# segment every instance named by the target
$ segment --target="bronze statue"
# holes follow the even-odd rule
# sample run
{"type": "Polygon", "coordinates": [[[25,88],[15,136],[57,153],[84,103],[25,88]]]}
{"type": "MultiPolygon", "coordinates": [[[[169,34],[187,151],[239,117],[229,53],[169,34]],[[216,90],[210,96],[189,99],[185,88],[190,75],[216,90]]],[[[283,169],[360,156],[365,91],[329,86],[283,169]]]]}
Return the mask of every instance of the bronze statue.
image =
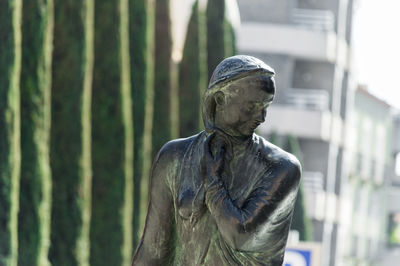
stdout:
{"type": "Polygon", "coordinates": [[[203,119],[206,130],[193,136],[168,142],[158,154],[152,167],[150,200],[144,233],[133,258],[133,265],[216,265],[264,265],[273,266],[282,265],[285,247],[302,169],[297,159],[254,133],[257,126],[265,120],[266,110],[272,101],[275,93],[274,70],[257,58],[241,55],[228,58],[220,63],[215,70],[203,98],[203,119]]]}

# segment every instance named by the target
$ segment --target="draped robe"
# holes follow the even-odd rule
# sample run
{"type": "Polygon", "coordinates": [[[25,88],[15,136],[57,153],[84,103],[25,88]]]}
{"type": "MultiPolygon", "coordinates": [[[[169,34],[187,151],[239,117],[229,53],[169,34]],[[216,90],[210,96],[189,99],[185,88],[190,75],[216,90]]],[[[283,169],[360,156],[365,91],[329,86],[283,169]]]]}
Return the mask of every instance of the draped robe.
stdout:
{"type": "Polygon", "coordinates": [[[133,265],[213,265],[218,266],[227,265],[257,265],[280,266],[283,262],[283,257],[301,173],[300,165],[296,158],[255,134],[241,144],[229,143],[231,148],[225,157],[224,169],[217,181],[206,185],[204,181],[201,162],[204,152],[204,142],[209,134],[204,131],[194,136],[169,142],[161,149],[154,162],[152,170],[149,207],[144,232],[133,259],[133,265]]]}

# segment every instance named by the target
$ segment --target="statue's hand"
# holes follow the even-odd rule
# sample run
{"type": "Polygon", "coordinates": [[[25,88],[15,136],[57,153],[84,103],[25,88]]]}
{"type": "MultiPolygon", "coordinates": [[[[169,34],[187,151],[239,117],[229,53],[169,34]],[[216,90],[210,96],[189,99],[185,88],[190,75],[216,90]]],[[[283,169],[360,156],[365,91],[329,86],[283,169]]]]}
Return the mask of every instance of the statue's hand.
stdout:
{"type": "Polygon", "coordinates": [[[224,157],[226,149],[226,145],[222,138],[215,138],[216,134],[215,132],[208,136],[204,144],[204,152],[203,157],[201,162],[203,171],[203,180],[207,186],[213,182],[217,181],[222,173],[224,164],[224,157]],[[215,156],[213,156],[212,150],[215,150],[215,156]]]}

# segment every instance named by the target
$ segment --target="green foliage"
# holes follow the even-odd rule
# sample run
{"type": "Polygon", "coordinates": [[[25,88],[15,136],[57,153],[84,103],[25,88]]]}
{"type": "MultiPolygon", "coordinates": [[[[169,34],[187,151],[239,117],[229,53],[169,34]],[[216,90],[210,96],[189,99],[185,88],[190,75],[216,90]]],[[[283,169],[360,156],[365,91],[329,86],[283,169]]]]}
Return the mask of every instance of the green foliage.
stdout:
{"type": "Polygon", "coordinates": [[[208,79],[210,79],[215,68],[226,56],[225,51],[225,46],[224,37],[226,33],[224,28],[225,14],[225,0],[216,0],[212,1],[208,1],[207,10],[207,45],[208,61],[208,79]]]}
{"type": "Polygon", "coordinates": [[[134,123],[134,175],[133,240],[133,246],[136,247],[143,230],[147,210],[149,177],[152,159],[151,155],[153,116],[154,84],[153,85],[154,73],[154,8],[154,2],[151,0],[133,0],[130,6],[131,13],[130,28],[131,79],[134,123]]]}
{"type": "Polygon", "coordinates": [[[312,231],[311,222],[307,216],[306,217],[306,212],[304,200],[304,192],[303,187],[301,184],[298,191],[297,199],[296,199],[291,228],[292,229],[297,230],[299,233],[299,239],[302,241],[308,241],[312,240],[312,231]]]}
{"type": "Polygon", "coordinates": [[[50,113],[51,60],[51,53],[53,30],[53,2],[51,1],[41,4],[35,1],[30,1],[23,4],[23,29],[21,87],[21,162],[20,199],[20,208],[18,225],[19,237],[18,251],[19,255],[18,265],[48,265],[48,254],[50,239],[51,188],[51,177],[49,157],[50,113]]]}
{"type": "MultiPolygon", "coordinates": [[[[299,188],[294,210],[292,223],[291,226],[292,229],[299,231],[301,241],[308,241],[312,239],[312,228],[310,219],[307,217],[306,212],[304,198],[304,192],[303,187],[301,183],[299,188]]],[[[302,163],[302,159],[301,150],[298,141],[294,136],[289,135],[287,138],[288,142],[288,151],[295,155],[302,163]]]]}
{"type": "Polygon", "coordinates": [[[21,22],[22,2],[19,0],[10,0],[8,1],[0,1],[0,34],[1,38],[0,45],[0,145],[0,265],[11,266],[16,266],[18,252],[17,243],[18,237],[17,233],[18,221],[19,195],[20,161],[20,89],[19,84],[20,78],[21,56],[21,22]]]}
{"type": "MultiPolygon", "coordinates": [[[[164,143],[177,136],[177,107],[180,100],[182,125],[180,134],[187,136],[198,132],[201,127],[200,105],[202,92],[207,87],[207,22],[205,10],[201,10],[196,2],[193,11],[180,69],[179,85],[181,89],[177,98],[176,64],[171,62],[172,44],[169,0],[69,1],[25,1],[23,7],[21,0],[0,1],[0,72],[0,218],[0,265],[14,266],[19,265],[85,265],[129,265],[134,247],[143,229],[147,210],[149,175],[152,159],[164,143]],[[21,15],[23,15],[23,40],[21,53],[21,15]],[[22,139],[22,170],[20,174],[20,143],[22,139]],[[23,66],[20,79],[21,55],[23,66]],[[20,129],[20,115],[23,122],[20,129]],[[19,203],[21,211],[18,217],[19,203]]],[[[223,51],[212,49],[223,57],[231,54],[234,49],[229,41],[233,31],[229,23],[222,17],[224,12],[216,12],[210,15],[209,23],[217,23],[224,36],[217,41],[224,46],[223,51]]]]}
{"type": "Polygon", "coordinates": [[[279,146],[278,141],[278,136],[276,132],[272,132],[270,135],[269,141],[273,144],[279,146]]]}
{"type": "Polygon", "coordinates": [[[173,100],[170,96],[171,92],[171,60],[172,46],[171,25],[169,7],[170,0],[155,0],[156,7],[155,40],[155,56],[154,91],[154,112],[153,125],[152,158],[154,158],[156,154],[164,144],[172,138],[171,104],[173,100]]]}
{"type": "Polygon", "coordinates": [[[90,125],[91,88],[93,59],[93,46],[92,42],[93,30],[90,26],[93,22],[93,0],[88,0],[81,2],[75,2],[55,1],[54,47],[53,58],[52,94],[51,158],[52,175],[53,179],[51,237],[50,260],[53,265],[89,265],[89,233],[91,188],[90,125]]]}
{"type": "Polygon", "coordinates": [[[215,68],[224,58],[232,56],[236,53],[235,40],[235,33],[231,23],[227,20],[226,16],[225,4],[226,6],[225,0],[214,0],[212,1],[208,1],[207,10],[207,32],[208,72],[208,79],[210,79],[215,68]]]}
{"type": "Polygon", "coordinates": [[[236,34],[232,24],[226,20],[224,22],[224,28],[225,32],[224,36],[225,50],[225,57],[233,56],[233,55],[237,54],[236,39],[236,34]]]}
{"type": "Polygon", "coordinates": [[[131,259],[132,245],[131,241],[132,237],[133,165],[133,133],[130,85],[128,21],[127,16],[129,10],[126,1],[121,0],[118,5],[111,1],[104,1],[96,2],[95,9],[95,60],[93,85],[92,132],[93,183],[92,196],[92,219],[90,237],[91,244],[90,261],[92,265],[127,265],[131,259]]]}
{"type": "Polygon", "coordinates": [[[206,40],[206,27],[205,12],[199,8],[198,0],[196,1],[193,7],[192,12],[187,31],[182,60],[179,67],[179,103],[180,115],[179,119],[180,123],[180,137],[187,137],[196,133],[200,130],[202,124],[201,117],[201,99],[203,91],[206,89],[207,85],[206,40]]]}

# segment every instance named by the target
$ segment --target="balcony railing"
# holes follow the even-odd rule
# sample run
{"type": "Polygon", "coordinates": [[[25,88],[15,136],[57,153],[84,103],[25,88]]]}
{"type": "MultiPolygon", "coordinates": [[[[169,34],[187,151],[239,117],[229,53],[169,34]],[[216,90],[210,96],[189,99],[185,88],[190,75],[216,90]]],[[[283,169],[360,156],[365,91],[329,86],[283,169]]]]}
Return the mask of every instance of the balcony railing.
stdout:
{"type": "Polygon", "coordinates": [[[302,9],[297,8],[292,10],[291,15],[291,22],[302,27],[310,28],[310,29],[326,31],[330,31],[334,30],[335,21],[335,17],[332,11],[328,10],[324,10],[302,9]]]}
{"type": "Polygon", "coordinates": [[[319,172],[303,171],[302,184],[303,182],[304,189],[305,189],[310,192],[316,193],[324,190],[324,177],[323,173],[319,172]]]}
{"type": "Polygon", "coordinates": [[[291,105],[299,108],[317,110],[329,110],[329,95],[328,91],[324,90],[316,89],[306,89],[294,88],[290,88],[285,91],[284,104],[291,105]]]}

